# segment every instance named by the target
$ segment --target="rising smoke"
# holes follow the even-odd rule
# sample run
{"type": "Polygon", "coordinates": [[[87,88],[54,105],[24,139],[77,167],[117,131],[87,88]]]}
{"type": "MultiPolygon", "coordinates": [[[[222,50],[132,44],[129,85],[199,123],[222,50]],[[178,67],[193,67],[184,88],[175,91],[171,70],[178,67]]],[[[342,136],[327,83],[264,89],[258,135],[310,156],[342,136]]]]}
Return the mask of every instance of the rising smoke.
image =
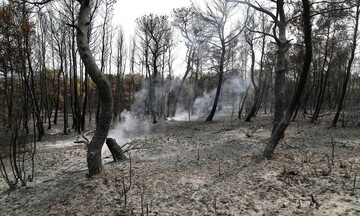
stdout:
{"type": "MultiPolygon", "coordinates": [[[[130,110],[124,110],[121,114],[121,120],[113,129],[109,131],[109,137],[116,139],[120,144],[136,137],[145,136],[151,132],[152,125],[150,116],[145,114],[148,112],[146,103],[148,103],[149,94],[148,89],[148,84],[143,83],[141,90],[135,94],[135,100],[130,110]]],[[[184,87],[180,96],[179,103],[177,107],[175,117],[171,120],[180,121],[202,120],[206,118],[212,107],[216,91],[216,88],[203,93],[200,97],[194,98],[194,86],[184,86],[184,87]]],[[[217,115],[230,115],[232,110],[236,109],[241,98],[241,94],[245,92],[250,83],[239,77],[232,77],[224,80],[217,111],[217,115]]],[[[159,104],[155,107],[161,107],[164,102],[160,97],[162,89],[158,88],[156,89],[159,104]]]]}
{"type": "MultiPolygon", "coordinates": [[[[234,109],[236,109],[241,99],[241,95],[245,92],[250,83],[245,81],[244,79],[238,76],[234,76],[236,77],[231,77],[224,80],[221,91],[220,98],[218,102],[218,108],[216,113],[222,115],[231,114],[234,109]]],[[[173,120],[179,121],[202,120],[206,118],[212,108],[215,96],[216,88],[211,90],[203,93],[202,96],[195,98],[190,109],[186,105],[178,105],[175,116],[173,120]]],[[[187,91],[189,89],[194,89],[191,87],[189,88],[184,88],[183,91],[187,91]]],[[[183,98],[179,101],[186,101],[189,99],[183,98]]]]}

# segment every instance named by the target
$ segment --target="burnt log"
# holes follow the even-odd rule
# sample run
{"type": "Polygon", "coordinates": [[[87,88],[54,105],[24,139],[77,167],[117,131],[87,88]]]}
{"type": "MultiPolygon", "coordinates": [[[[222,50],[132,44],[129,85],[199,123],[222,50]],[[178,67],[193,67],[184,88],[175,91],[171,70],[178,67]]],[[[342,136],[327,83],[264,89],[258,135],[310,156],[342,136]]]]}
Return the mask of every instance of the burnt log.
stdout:
{"type": "Polygon", "coordinates": [[[127,158],[121,148],[122,147],[118,145],[115,139],[111,138],[107,138],[106,141],[107,146],[111,153],[115,162],[126,160],[127,158]]]}

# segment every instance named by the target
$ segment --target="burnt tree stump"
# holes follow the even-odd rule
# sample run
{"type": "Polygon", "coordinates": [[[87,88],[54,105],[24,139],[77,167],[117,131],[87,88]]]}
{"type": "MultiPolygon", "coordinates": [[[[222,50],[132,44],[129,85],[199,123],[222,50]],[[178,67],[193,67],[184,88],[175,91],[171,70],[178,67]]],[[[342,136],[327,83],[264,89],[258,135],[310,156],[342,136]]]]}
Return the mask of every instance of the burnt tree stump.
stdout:
{"type": "Polygon", "coordinates": [[[113,157],[113,160],[116,162],[126,160],[127,158],[121,148],[117,143],[115,139],[111,138],[107,138],[106,141],[107,146],[109,149],[113,157]]]}

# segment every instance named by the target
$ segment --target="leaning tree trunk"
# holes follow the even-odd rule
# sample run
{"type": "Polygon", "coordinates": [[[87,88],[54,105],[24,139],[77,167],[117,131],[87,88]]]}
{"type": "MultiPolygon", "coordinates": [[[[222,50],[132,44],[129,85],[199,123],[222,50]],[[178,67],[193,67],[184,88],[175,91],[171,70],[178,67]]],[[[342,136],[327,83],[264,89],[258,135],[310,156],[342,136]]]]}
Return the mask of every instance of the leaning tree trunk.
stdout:
{"type": "Polygon", "coordinates": [[[218,102],[220,95],[223,79],[224,68],[225,54],[226,50],[225,43],[226,42],[222,41],[222,46],[220,63],[219,70],[219,76],[217,89],[214,101],[211,112],[210,113],[206,120],[207,121],[212,121],[216,111],[218,102]]]}
{"type": "Polygon", "coordinates": [[[107,138],[106,141],[107,146],[111,153],[113,158],[114,162],[117,162],[122,161],[127,159],[127,158],[124,153],[121,147],[122,146],[119,146],[115,139],[111,138],[107,138]]]}
{"type": "Polygon", "coordinates": [[[88,38],[88,30],[90,22],[90,10],[91,0],[78,0],[81,6],[79,11],[78,18],[78,25],[76,26],[77,32],[77,42],[79,53],[84,64],[87,72],[95,84],[99,92],[100,98],[101,108],[99,120],[97,123],[95,133],[91,141],[88,146],[87,159],[88,168],[89,172],[89,176],[93,176],[101,173],[103,168],[102,164],[101,151],[102,147],[107,136],[109,130],[112,117],[112,95],[110,83],[108,81],[100,71],[90,50],[88,38]]]}
{"type": "Polygon", "coordinates": [[[305,45],[306,48],[302,70],[298,84],[297,88],[292,99],[291,99],[290,103],[285,112],[284,116],[277,126],[273,132],[269,141],[267,143],[263,155],[268,158],[272,157],[275,149],[279,141],[282,137],[286,129],[290,123],[290,121],[299,100],[304,90],[312,59],[311,23],[310,12],[310,5],[309,0],[302,0],[303,4],[303,17],[305,45]]]}

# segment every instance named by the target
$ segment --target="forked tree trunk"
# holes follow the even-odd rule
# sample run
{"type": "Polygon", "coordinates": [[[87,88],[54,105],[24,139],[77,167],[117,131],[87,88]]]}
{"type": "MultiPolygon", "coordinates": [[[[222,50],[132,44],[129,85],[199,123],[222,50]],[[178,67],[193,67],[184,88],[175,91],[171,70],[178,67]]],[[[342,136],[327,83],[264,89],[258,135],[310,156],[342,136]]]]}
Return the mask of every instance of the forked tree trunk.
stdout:
{"type": "Polygon", "coordinates": [[[311,23],[310,14],[310,5],[309,0],[302,0],[303,4],[303,18],[305,45],[306,48],[302,70],[298,84],[297,88],[291,100],[289,105],[286,110],[284,116],[279,123],[276,128],[273,132],[269,141],[267,143],[263,155],[268,158],[272,157],[272,156],[279,141],[282,137],[286,129],[290,123],[290,121],[299,100],[304,90],[312,59],[311,23]]]}
{"type": "Polygon", "coordinates": [[[91,0],[77,0],[80,4],[80,8],[78,16],[78,25],[76,26],[77,32],[77,42],[79,53],[84,64],[86,70],[98,89],[100,97],[101,108],[99,120],[97,123],[95,133],[91,141],[88,146],[87,159],[88,168],[89,172],[89,176],[93,176],[101,173],[103,168],[102,164],[101,151],[102,147],[107,136],[109,130],[112,117],[112,95],[110,83],[108,81],[100,71],[90,50],[88,38],[88,30],[90,23],[90,10],[91,0]]]}
{"type": "MultiPolygon", "coordinates": [[[[266,83],[265,81],[264,83],[263,76],[263,64],[265,52],[265,46],[266,44],[265,35],[263,35],[262,38],[261,54],[260,61],[260,71],[258,77],[258,84],[256,84],[254,75],[255,69],[254,70],[255,60],[255,53],[253,43],[252,41],[248,41],[251,49],[251,56],[252,60],[251,67],[251,81],[253,85],[255,94],[253,103],[249,112],[245,120],[246,122],[250,122],[252,117],[256,117],[257,113],[260,108],[261,102],[262,104],[263,93],[262,88],[263,90],[266,83]]],[[[265,29],[264,18],[263,16],[262,28],[265,33],[265,29]]]]}

